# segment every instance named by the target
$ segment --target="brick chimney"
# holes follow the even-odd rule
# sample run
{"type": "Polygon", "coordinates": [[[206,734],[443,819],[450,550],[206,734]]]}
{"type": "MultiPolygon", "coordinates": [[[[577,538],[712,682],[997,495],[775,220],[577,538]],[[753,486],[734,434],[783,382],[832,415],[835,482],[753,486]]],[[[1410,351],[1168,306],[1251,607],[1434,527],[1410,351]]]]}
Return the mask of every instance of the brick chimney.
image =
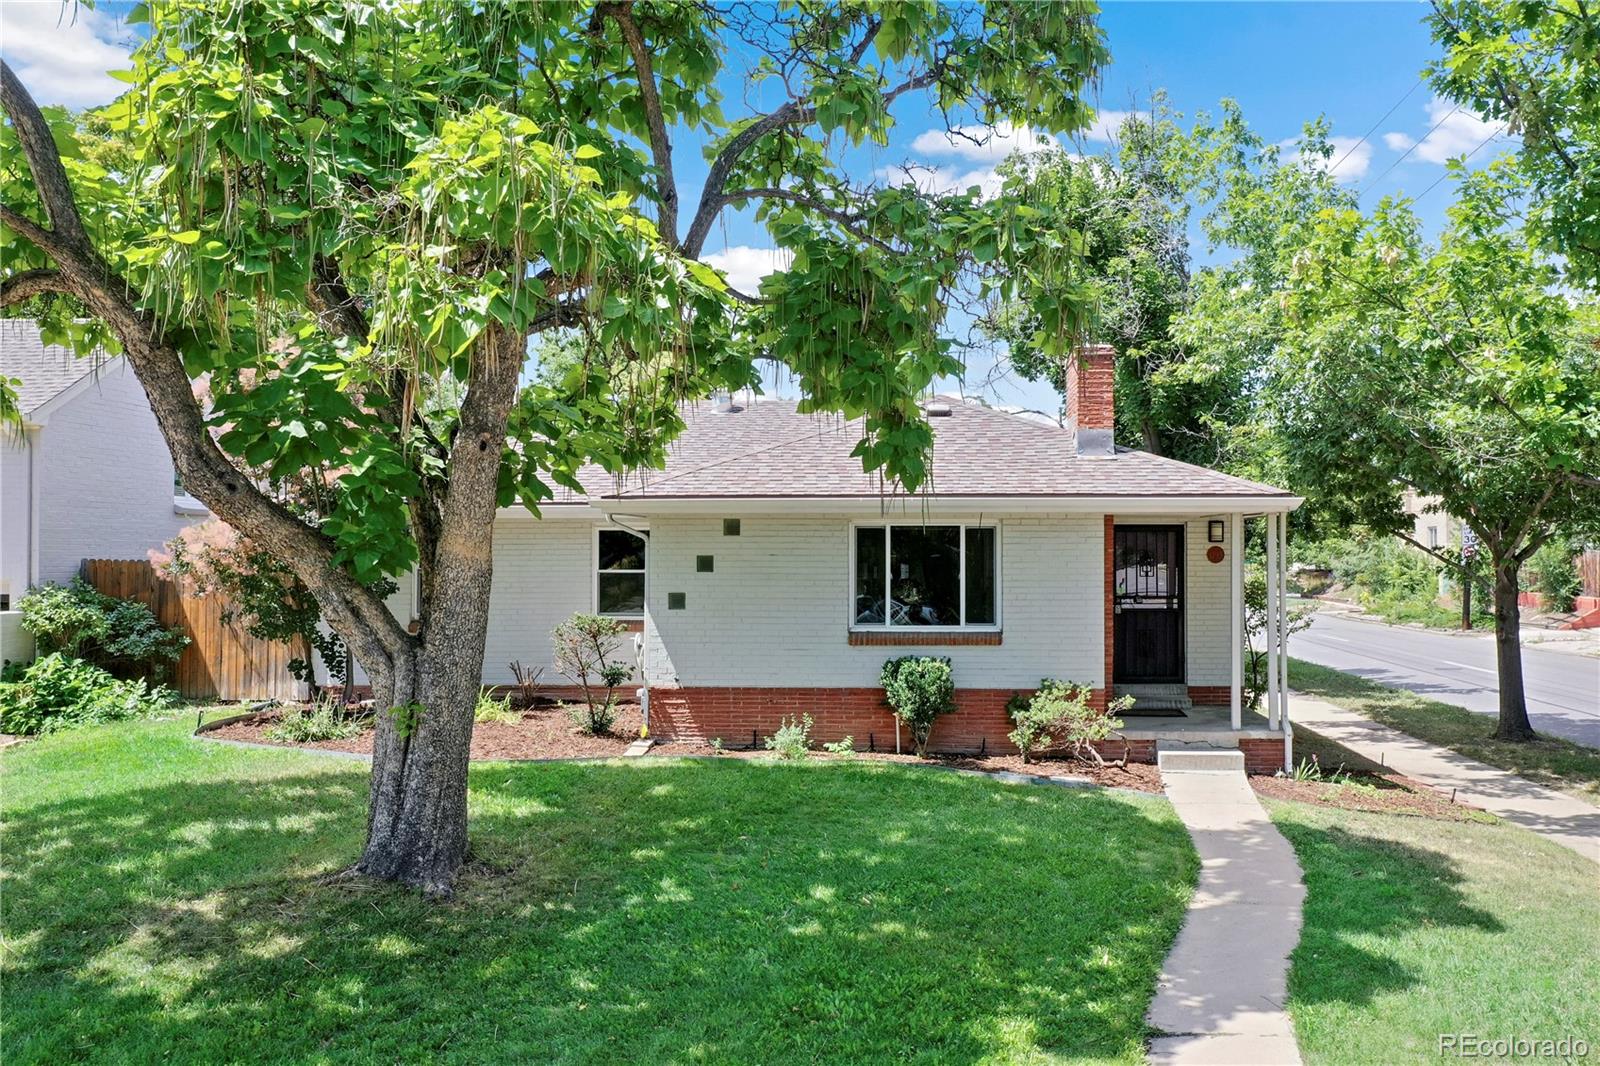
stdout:
{"type": "Polygon", "coordinates": [[[1075,432],[1077,454],[1087,456],[1108,456],[1114,453],[1114,349],[1108,345],[1086,345],[1075,349],[1068,361],[1066,376],[1066,410],[1067,426],[1075,432]]]}

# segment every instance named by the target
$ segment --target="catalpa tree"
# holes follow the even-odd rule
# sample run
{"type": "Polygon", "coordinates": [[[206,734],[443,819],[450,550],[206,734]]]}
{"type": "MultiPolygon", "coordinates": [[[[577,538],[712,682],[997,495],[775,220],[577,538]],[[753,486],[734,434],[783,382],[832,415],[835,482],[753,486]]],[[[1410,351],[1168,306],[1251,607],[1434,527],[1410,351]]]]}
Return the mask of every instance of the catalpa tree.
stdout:
{"type": "Polygon", "coordinates": [[[916,400],[935,379],[961,371],[944,320],[957,294],[1027,300],[1043,331],[1065,346],[1082,310],[1058,283],[1073,257],[1070,238],[1043,226],[1021,192],[926,195],[911,187],[852,182],[839,157],[854,146],[887,144],[893,107],[1064,133],[1090,121],[1084,89],[1106,57],[1092,4],[788,3],[773,6],[627,2],[518,4],[166,0],[137,9],[149,26],[121,99],[81,124],[41,112],[9,67],[0,88],[8,121],[0,164],[1,306],[42,318],[52,339],[120,345],[142,383],[186,488],[295,575],[368,673],[379,708],[366,847],[353,870],[446,894],[467,850],[466,768],[487,627],[495,508],[519,502],[534,509],[589,461],[613,471],[661,463],[683,400],[758,383],[763,359],[787,368],[811,409],[862,418],[862,464],[913,491],[924,481],[931,437],[916,400]],[[726,210],[747,209],[793,263],[744,294],[699,258],[726,210]],[[582,349],[560,374],[523,375],[531,338],[561,329],[582,349]],[[378,590],[415,567],[421,592],[415,633],[389,614],[378,590]],[[692,191],[680,179],[673,138],[705,144],[705,178],[692,191]],[[721,87],[757,81],[772,106],[729,117],[721,87]],[[202,408],[192,386],[204,377],[212,403],[202,408]]]}

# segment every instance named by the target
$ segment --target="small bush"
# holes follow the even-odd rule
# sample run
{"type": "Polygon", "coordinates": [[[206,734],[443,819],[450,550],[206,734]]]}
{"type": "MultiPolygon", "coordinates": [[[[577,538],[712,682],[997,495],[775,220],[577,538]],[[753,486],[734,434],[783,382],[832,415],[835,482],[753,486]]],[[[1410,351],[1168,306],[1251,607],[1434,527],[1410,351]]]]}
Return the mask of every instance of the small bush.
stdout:
{"type": "Polygon", "coordinates": [[[190,640],[181,630],[163,627],[144,603],[118,599],[100,592],[80,577],[67,586],[49,584],[33,589],[19,601],[23,627],[33,635],[41,652],[59,652],[106,667],[128,669],[148,668],[159,676],[177,660],[190,640]]]}
{"type": "Polygon", "coordinates": [[[591,703],[563,703],[562,708],[579,732],[595,736],[602,736],[610,733],[619,713],[615,701],[610,699],[591,703]]]}
{"type": "Polygon", "coordinates": [[[950,659],[946,657],[922,656],[906,656],[886,661],[880,676],[887,701],[896,717],[910,729],[917,756],[924,757],[935,718],[955,711],[953,682],[950,659]]]}
{"type": "Polygon", "coordinates": [[[480,692],[474,711],[474,722],[516,723],[520,721],[520,715],[511,709],[511,698],[510,694],[500,699],[495,699],[492,689],[484,688],[480,692]]]}
{"type": "Polygon", "coordinates": [[[1541,546],[1527,563],[1536,589],[1543,597],[1545,609],[1559,613],[1569,613],[1574,609],[1576,597],[1582,592],[1582,581],[1573,544],[1563,538],[1556,538],[1541,546]]]}
{"type": "Polygon", "coordinates": [[[1124,724],[1116,715],[1130,707],[1134,701],[1129,696],[1113,700],[1106,711],[1097,710],[1089,704],[1094,691],[1088,686],[1046,678],[1041,680],[1038,690],[1030,696],[1014,695],[1008,703],[1008,711],[1017,726],[1008,736],[1022,753],[1024,762],[1029,762],[1038,751],[1060,744],[1072,755],[1105,764],[1094,744],[1114,737],[1124,724]]]}
{"type": "Polygon", "coordinates": [[[781,719],[779,728],[765,740],[765,747],[781,760],[799,760],[807,758],[811,743],[810,734],[814,721],[809,714],[796,718],[781,719]]]}
{"type": "Polygon", "coordinates": [[[277,724],[263,731],[266,739],[280,743],[308,743],[348,738],[362,731],[366,723],[364,718],[346,709],[339,700],[330,697],[319,699],[310,707],[295,706],[285,713],[277,724]]]}
{"type": "Polygon", "coordinates": [[[854,739],[852,735],[847,735],[839,740],[822,744],[823,750],[830,754],[848,756],[854,754],[854,739]]]}
{"type": "Polygon", "coordinates": [[[632,666],[618,660],[626,627],[622,621],[593,614],[577,613],[558,625],[552,633],[555,667],[582,689],[585,701],[584,707],[568,709],[580,729],[595,735],[608,733],[617,718],[614,690],[632,676],[632,666]]]}
{"type": "Polygon", "coordinates": [[[28,735],[46,733],[82,725],[147,717],[162,713],[178,703],[175,692],[160,686],[151,688],[142,680],[119,680],[98,666],[54,651],[19,669],[12,667],[7,676],[17,679],[0,684],[0,732],[28,735]]]}

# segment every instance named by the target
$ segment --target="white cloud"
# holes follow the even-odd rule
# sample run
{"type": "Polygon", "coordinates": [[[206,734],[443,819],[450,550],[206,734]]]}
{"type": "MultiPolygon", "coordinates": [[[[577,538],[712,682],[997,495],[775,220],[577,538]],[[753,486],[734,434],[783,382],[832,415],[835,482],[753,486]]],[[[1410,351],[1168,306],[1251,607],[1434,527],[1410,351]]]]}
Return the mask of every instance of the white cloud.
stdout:
{"type": "Polygon", "coordinates": [[[724,273],[730,285],[742,293],[755,294],[758,290],[761,279],[775,271],[787,268],[792,260],[792,253],[787,250],[739,245],[727,248],[721,252],[706,254],[701,257],[702,261],[724,273]]]}
{"type": "Polygon", "coordinates": [[[922,156],[951,157],[974,162],[997,163],[1018,151],[1029,152],[1051,147],[1058,143],[1053,137],[1035,132],[1029,126],[1013,127],[1011,123],[1003,121],[993,126],[974,125],[954,127],[949,130],[931,129],[919,134],[912,143],[911,150],[922,156]]]}
{"type": "Polygon", "coordinates": [[[140,39],[131,28],[106,12],[56,0],[10,0],[0,5],[0,52],[39,104],[62,104],[76,109],[106,104],[129,87],[106,75],[107,70],[130,68],[129,55],[140,39]]]}
{"type": "Polygon", "coordinates": [[[877,172],[877,177],[897,185],[911,184],[928,194],[964,191],[976,185],[985,198],[995,196],[1003,185],[997,169],[1001,162],[1016,153],[1028,154],[1060,149],[1062,143],[1055,137],[1003,121],[992,126],[974,125],[925,130],[912,141],[911,150],[917,157],[903,166],[882,167],[877,172]]]}
{"type": "Polygon", "coordinates": [[[1000,191],[1003,181],[996,167],[972,168],[956,165],[941,165],[918,163],[910,163],[903,167],[887,167],[878,169],[878,176],[893,185],[913,185],[921,192],[932,195],[954,192],[961,193],[974,186],[979,186],[983,199],[993,197],[1000,191]]]}
{"type": "Polygon", "coordinates": [[[1331,172],[1338,182],[1347,183],[1359,181],[1369,170],[1373,155],[1372,145],[1356,137],[1332,136],[1327,139],[1333,150],[1331,156],[1325,160],[1319,156],[1306,157],[1295,147],[1296,141],[1292,139],[1280,142],[1279,146],[1291,150],[1285,159],[1290,162],[1303,161],[1321,168],[1331,168],[1331,172]]]}
{"type": "Polygon", "coordinates": [[[1403,151],[1415,144],[1410,158],[1431,163],[1442,164],[1455,157],[1471,153],[1502,129],[1499,122],[1482,118],[1465,108],[1458,108],[1448,100],[1436,97],[1427,104],[1427,123],[1430,130],[1419,143],[1405,133],[1387,133],[1384,138],[1390,147],[1403,151]]]}
{"type": "Polygon", "coordinates": [[[1148,117],[1148,112],[1133,110],[1108,110],[1099,110],[1091,126],[1082,132],[1081,136],[1089,141],[1106,142],[1113,140],[1125,121],[1135,117],[1143,119],[1148,117]]]}

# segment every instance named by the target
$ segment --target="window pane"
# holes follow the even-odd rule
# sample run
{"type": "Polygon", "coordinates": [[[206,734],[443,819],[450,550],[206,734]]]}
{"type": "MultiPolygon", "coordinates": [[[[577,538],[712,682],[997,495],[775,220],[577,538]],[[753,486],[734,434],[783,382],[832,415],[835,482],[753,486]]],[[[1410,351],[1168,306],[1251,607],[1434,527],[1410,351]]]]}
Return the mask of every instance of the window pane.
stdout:
{"type": "Polygon", "coordinates": [[[891,590],[890,623],[894,625],[921,626],[955,626],[960,624],[960,530],[958,526],[891,527],[891,590]]]}
{"type": "Polygon", "coordinates": [[[991,527],[971,527],[966,530],[966,625],[993,625],[996,620],[996,574],[995,529],[991,527]]]}
{"type": "Polygon", "coordinates": [[[885,553],[884,529],[880,527],[863,527],[856,530],[856,561],[854,622],[858,625],[884,625],[885,553]]]}
{"type": "Polygon", "coordinates": [[[645,575],[641,573],[613,573],[603,572],[598,575],[597,599],[599,614],[639,615],[643,613],[645,596],[645,575]]]}
{"type": "Polygon", "coordinates": [[[633,533],[621,530],[600,530],[599,534],[598,569],[603,570],[645,570],[646,541],[633,533]]]}

